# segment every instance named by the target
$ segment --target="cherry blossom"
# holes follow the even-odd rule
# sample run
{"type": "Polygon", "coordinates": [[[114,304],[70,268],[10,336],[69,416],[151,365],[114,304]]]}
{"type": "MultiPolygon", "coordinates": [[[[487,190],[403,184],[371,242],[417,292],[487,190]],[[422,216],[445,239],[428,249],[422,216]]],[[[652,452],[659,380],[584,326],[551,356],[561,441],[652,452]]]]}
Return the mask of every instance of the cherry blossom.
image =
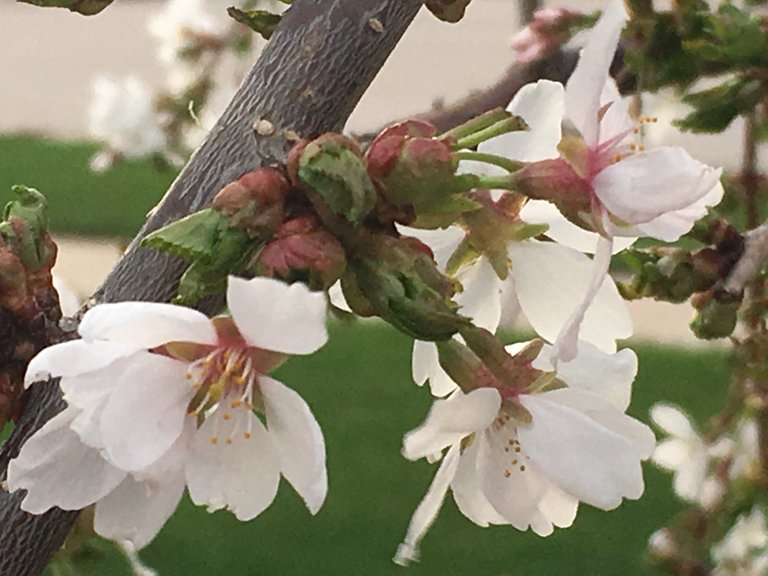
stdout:
{"type": "MultiPolygon", "coordinates": [[[[108,156],[117,154],[127,158],[135,158],[161,151],[165,145],[165,137],[159,126],[159,122],[153,107],[152,95],[146,86],[139,79],[132,77],[116,80],[100,76],[94,81],[93,88],[94,96],[89,118],[89,132],[92,137],[105,143],[108,148],[108,156]]],[[[92,162],[93,169],[103,169],[109,166],[107,156],[99,155],[92,162]]]]}
{"type": "MultiPolygon", "coordinates": [[[[448,398],[436,400],[424,423],[406,435],[402,452],[407,459],[434,458],[448,448],[430,488],[413,516],[404,542],[398,550],[395,561],[402,564],[418,559],[418,545],[436,516],[449,489],[461,512],[478,525],[510,524],[520,530],[530,529],[542,536],[549,535],[557,527],[569,527],[574,520],[579,501],[607,510],[617,507],[623,498],[638,499],[644,488],[640,462],[651,455],[655,442],[652,432],[643,424],[625,414],[637,365],[635,354],[627,349],[611,355],[581,341],[578,355],[571,363],[559,362],[557,374],[552,373],[552,348],[546,345],[531,366],[522,369],[514,384],[496,383],[466,392],[458,390],[448,398]]],[[[524,344],[507,350],[519,351],[524,344]]]]}
{"type": "MultiPolygon", "coordinates": [[[[556,357],[568,360],[574,356],[580,326],[584,315],[608,271],[615,236],[648,236],[672,242],[690,230],[694,222],[706,214],[707,207],[718,203],[724,193],[719,181],[720,171],[696,161],[680,147],[663,147],[647,151],[629,141],[634,131],[634,123],[608,71],[621,33],[628,16],[622,2],[615,0],[607,8],[591,32],[574,71],[565,88],[559,119],[565,123],[565,130],[557,146],[558,153],[532,162],[515,175],[519,188],[528,195],[552,201],[573,222],[583,228],[599,233],[594,250],[594,277],[581,301],[563,327],[556,343],[556,357]]],[[[559,127],[548,134],[540,130],[537,140],[546,141],[561,133],[559,127]]],[[[512,147],[503,154],[511,158],[519,156],[518,150],[512,147]]],[[[504,148],[506,142],[500,140],[492,146],[504,148]]]]}
{"type": "Polygon", "coordinates": [[[747,514],[741,515],[722,540],[712,548],[712,557],[715,563],[713,574],[717,576],[762,576],[768,569],[768,531],[766,527],[765,515],[761,509],[755,507],[747,514]]]}
{"type": "MultiPolygon", "coordinates": [[[[464,289],[456,297],[461,313],[473,319],[474,323],[493,332],[499,327],[503,307],[510,302],[518,302],[522,312],[537,334],[546,340],[554,342],[562,327],[592,280],[592,263],[589,258],[575,250],[555,243],[529,239],[519,242],[513,242],[508,245],[509,275],[504,281],[499,278],[487,257],[481,256],[458,271],[456,276],[464,289]]],[[[615,352],[617,339],[631,336],[632,326],[626,305],[620,296],[612,279],[606,277],[584,319],[581,337],[606,352],[615,352]]],[[[457,386],[440,367],[435,344],[416,340],[413,351],[412,368],[414,381],[420,386],[428,380],[433,394],[442,397],[453,391],[457,386]]],[[[457,226],[442,230],[429,231],[402,228],[404,232],[416,236],[433,249],[438,266],[445,270],[449,258],[464,237],[464,231],[457,226]]]]}
{"type": "Polygon", "coordinates": [[[97,305],[86,313],[78,330],[83,339],[49,347],[31,361],[26,377],[27,385],[51,375],[61,378],[60,384],[67,406],[24,445],[20,455],[10,462],[8,480],[10,490],[27,489],[21,508],[37,515],[55,506],[72,511],[96,503],[95,529],[105,537],[131,541],[138,549],[151,540],[174,510],[186,486],[192,500],[213,510],[228,508],[241,520],[253,519],[274,500],[281,474],[295,488],[313,514],[322,506],[327,490],[324,443],[320,429],[304,400],[295,392],[267,374],[290,354],[311,354],[327,341],[325,296],[298,284],[289,285],[266,277],[246,280],[230,276],[226,295],[231,315],[210,319],[195,310],[168,304],[137,302],[97,305]],[[265,415],[265,423],[254,414],[254,408],[265,415]]]}

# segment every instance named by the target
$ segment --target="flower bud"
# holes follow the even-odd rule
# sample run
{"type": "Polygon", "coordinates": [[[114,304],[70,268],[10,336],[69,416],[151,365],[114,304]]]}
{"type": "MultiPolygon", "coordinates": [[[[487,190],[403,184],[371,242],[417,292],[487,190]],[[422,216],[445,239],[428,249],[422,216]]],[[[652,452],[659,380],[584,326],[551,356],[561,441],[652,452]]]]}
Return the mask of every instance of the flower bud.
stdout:
{"type": "Polygon", "coordinates": [[[0,248],[0,308],[5,309],[15,315],[26,317],[33,313],[36,307],[34,301],[29,295],[27,283],[27,272],[22,262],[15,254],[4,248],[0,248]]]}
{"type": "Polygon", "coordinates": [[[379,187],[388,202],[399,207],[413,207],[417,215],[440,213],[452,214],[447,223],[453,220],[455,215],[478,206],[455,193],[472,188],[470,175],[456,175],[458,162],[453,153],[451,139],[435,139],[437,129],[431,123],[415,120],[410,120],[387,128],[373,141],[366,154],[369,174],[379,187]]]}
{"type": "Polygon", "coordinates": [[[691,329],[698,338],[707,339],[725,338],[731,335],[736,327],[738,312],[741,305],[742,296],[737,296],[721,291],[711,290],[707,292],[698,294],[692,301],[693,306],[698,310],[690,325],[691,329]]]}
{"type": "Polygon", "coordinates": [[[297,179],[306,190],[308,196],[321,216],[328,211],[343,218],[349,222],[358,223],[374,208],[377,197],[375,188],[368,175],[359,147],[355,141],[340,134],[328,133],[306,144],[299,143],[289,159],[289,173],[295,173],[297,179]]]}
{"type": "Polygon", "coordinates": [[[420,340],[434,341],[448,339],[469,321],[457,313],[457,306],[451,299],[455,292],[455,285],[449,278],[440,273],[428,248],[415,238],[396,238],[379,234],[369,238],[349,264],[349,271],[354,277],[352,285],[358,290],[357,294],[347,294],[348,281],[342,283],[349,304],[356,313],[361,302],[368,303],[373,312],[400,330],[420,340]]]}
{"type": "Polygon", "coordinates": [[[314,216],[303,216],[285,222],[277,232],[274,239],[268,243],[258,255],[252,267],[257,274],[281,279],[288,282],[303,281],[314,289],[326,289],[332,285],[341,277],[346,267],[346,257],[342,245],[331,233],[321,227],[314,216]]]}
{"type": "Polygon", "coordinates": [[[254,171],[248,172],[236,181],[228,184],[218,192],[212,203],[214,209],[226,218],[232,226],[246,230],[250,236],[265,239],[272,236],[283,221],[285,199],[292,187],[280,171],[273,168],[264,167],[254,171]]]}

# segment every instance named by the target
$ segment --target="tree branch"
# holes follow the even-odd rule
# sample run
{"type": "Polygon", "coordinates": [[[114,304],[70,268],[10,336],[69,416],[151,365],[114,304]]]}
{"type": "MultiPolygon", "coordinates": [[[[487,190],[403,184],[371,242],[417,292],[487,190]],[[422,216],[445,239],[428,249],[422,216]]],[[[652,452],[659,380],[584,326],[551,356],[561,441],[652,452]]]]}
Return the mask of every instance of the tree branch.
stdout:
{"type": "Polygon", "coordinates": [[[744,233],[744,249],[741,256],[732,269],[723,285],[723,291],[735,296],[741,295],[746,285],[755,279],[764,265],[768,260],[768,222],[765,222],[756,228],[744,233]]]}
{"type": "MultiPolygon", "coordinates": [[[[295,133],[309,138],[330,130],[338,132],[422,5],[421,0],[296,0],[207,140],[192,158],[129,247],[126,254],[94,296],[96,303],[128,300],[167,301],[173,296],[184,265],[173,257],[140,248],[139,243],[146,234],[207,205],[219,189],[249,170],[283,160],[295,133]],[[269,136],[255,135],[253,123],[260,119],[268,121],[276,130],[269,136]]],[[[0,491],[0,576],[35,576],[41,573],[68,533],[78,514],[55,509],[44,515],[34,516],[19,511],[20,495],[0,491]]],[[[56,381],[35,384],[29,392],[26,407],[10,439],[0,450],[0,481],[5,479],[8,461],[16,455],[23,442],[64,406],[56,381]]],[[[201,307],[212,313],[220,303],[211,301],[201,307]]]]}

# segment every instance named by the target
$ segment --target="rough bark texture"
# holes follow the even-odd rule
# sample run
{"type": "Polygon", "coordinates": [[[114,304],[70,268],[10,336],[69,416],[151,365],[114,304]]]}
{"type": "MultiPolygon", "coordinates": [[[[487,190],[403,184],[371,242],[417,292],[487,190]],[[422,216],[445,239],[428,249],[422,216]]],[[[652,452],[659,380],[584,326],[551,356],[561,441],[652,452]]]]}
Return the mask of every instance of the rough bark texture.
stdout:
{"type": "MultiPolygon", "coordinates": [[[[219,189],[248,170],[282,160],[289,143],[285,130],[309,137],[340,129],[420,8],[422,0],[296,0],[207,140],[189,162],[94,298],[98,301],[111,302],[128,300],[167,301],[174,295],[183,266],[173,258],[140,248],[137,244],[145,234],[207,205],[219,189]],[[254,120],[267,120],[276,129],[271,136],[257,136],[253,129],[254,120]]],[[[65,538],[78,514],[55,509],[42,516],[33,516],[19,511],[20,495],[0,491],[0,576],[34,576],[40,574],[65,538]]],[[[8,461],[15,455],[25,440],[64,406],[54,382],[35,384],[29,393],[25,410],[12,436],[0,451],[0,480],[4,479],[8,461]]],[[[204,308],[213,309],[217,303],[209,302],[204,308]]]]}

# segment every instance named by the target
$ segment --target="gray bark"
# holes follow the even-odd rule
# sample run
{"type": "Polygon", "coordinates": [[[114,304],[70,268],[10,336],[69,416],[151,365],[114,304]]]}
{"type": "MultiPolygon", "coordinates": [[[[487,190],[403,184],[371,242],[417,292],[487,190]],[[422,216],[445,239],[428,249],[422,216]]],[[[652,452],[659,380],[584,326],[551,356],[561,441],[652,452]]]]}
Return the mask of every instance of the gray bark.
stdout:
{"type": "MultiPolygon", "coordinates": [[[[192,158],[129,247],[126,254],[94,296],[96,302],[113,302],[129,300],[167,301],[174,296],[183,265],[179,260],[140,247],[139,242],[144,235],[207,205],[219,189],[249,170],[282,161],[290,143],[284,131],[291,131],[303,137],[313,137],[328,131],[340,131],[350,114],[420,8],[422,0],[296,0],[208,138],[192,158]],[[256,119],[268,120],[276,129],[271,136],[257,136],[252,127],[256,119]]],[[[28,515],[18,508],[22,496],[0,491],[0,576],[35,576],[41,573],[74,524],[78,513],[55,509],[41,516],[28,515]]],[[[22,443],[63,407],[58,386],[52,381],[35,384],[29,392],[25,409],[10,439],[0,450],[0,480],[5,479],[8,461],[17,454],[22,443]]],[[[218,302],[210,301],[200,307],[207,312],[214,312],[218,302]]]]}

